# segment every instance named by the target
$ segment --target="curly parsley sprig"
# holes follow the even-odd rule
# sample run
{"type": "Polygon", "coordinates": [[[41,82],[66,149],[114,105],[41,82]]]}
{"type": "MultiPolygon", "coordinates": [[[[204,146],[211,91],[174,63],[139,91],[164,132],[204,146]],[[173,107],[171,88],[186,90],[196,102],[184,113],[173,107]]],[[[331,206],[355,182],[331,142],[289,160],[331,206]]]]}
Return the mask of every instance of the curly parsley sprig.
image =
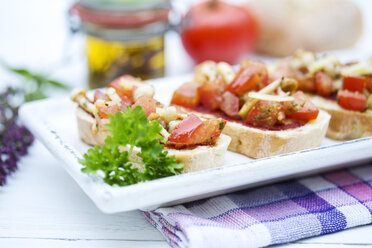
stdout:
{"type": "Polygon", "coordinates": [[[79,162],[83,165],[82,171],[86,173],[91,173],[95,174],[99,171],[103,172],[103,180],[110,185],[124,186],[178,174],[182,172],[183,168],[183,164],[177,163],[175,156],[168,156],[168,151],[164,151],[164,146],[158,142],[164,138],[158,133],[162,130],[160,124],[156,121],[148,122],[145,112],[141,107],[137,106],[135,109],[129,108],[123,113],[118,111],[115,115],[109,114],[110,123],[106,125],[107,129],[111,134],[105,139],[105,143],[102,147],[96,146],[87,151],[79,162]],[[141,150],[137,153],[134,151],[139,148],[141,150]]]}

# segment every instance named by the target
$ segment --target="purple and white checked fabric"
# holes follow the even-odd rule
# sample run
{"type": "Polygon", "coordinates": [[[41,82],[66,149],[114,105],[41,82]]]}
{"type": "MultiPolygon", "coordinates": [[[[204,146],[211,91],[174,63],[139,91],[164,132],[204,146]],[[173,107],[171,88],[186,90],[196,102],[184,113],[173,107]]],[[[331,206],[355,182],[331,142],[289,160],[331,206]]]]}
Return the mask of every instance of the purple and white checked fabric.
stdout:
{"type": "Polygon", "coordinates": [[[372,165],[363,166],[285,182],[259,188],[256,188],[167,208],[163,208],[144,213],[149,222],[161,232],[172,247],[259,247],[288,242],[304,238],[333,232],[360,225],[372,223],[372,165]]]}

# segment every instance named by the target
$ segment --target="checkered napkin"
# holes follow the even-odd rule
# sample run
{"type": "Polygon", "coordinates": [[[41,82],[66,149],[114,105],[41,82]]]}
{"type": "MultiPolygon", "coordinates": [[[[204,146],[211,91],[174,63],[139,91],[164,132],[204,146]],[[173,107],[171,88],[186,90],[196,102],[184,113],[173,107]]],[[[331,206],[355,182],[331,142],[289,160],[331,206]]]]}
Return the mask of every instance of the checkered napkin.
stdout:
{"type": "Polygon", "coordinates": [[[366,166],[358,167],[276,184],[259,188],[246,190],[222,196],[207,199],[168,208],[161,208],[154,211],[144,213],[149,222],[157,228],[165,237],[172,247],[259,247],[288,242],[304,238],[333,232],[360,225],[372,223],[372,165],[366,166]]]}

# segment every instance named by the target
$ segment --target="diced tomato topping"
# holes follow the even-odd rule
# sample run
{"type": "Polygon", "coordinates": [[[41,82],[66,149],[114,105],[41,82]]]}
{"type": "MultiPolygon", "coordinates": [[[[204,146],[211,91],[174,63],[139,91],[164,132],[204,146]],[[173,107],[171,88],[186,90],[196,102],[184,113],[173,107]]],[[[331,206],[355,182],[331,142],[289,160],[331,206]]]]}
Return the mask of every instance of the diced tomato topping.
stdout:
{"type": "Polygon", "coordinates": [[[343,79],[343,90],[347,90],[352,92],[356,92],[363,93],[365,87],[367,82],[367,77],[359,76],[345,76],[343,79]]]}
{"type": "Polygon", "coordinates": [[[266,86],[270,83],[269,81],[269,77],[267,68],[265,64],[261,62],[257,61],[249,60],[243,60],[242,62],[241,60],[240,67],[243,68],[251,68],[255,70],[260,78],[261,78],[259,83],[258,85],[260,89],[266,86]]]}
{"type": "Polygon", "coordinates": [[[227,91],[223,93],[222,97],[221,110],[226,114],[231,117],[240,117],[238,116],[239,108],[239,98],[235,95],[232,93],[228,91],[227,91]]]}
{"type": "Polygon", "coordinates": [[[241,62],[241,68],[233,81],[228,86],[226,90],[231,92],[239,96],[243,95],[247,92],[256,89],[259,84],[263,86],[268,85],[268,74],[266,66],[263,63],[246,60],[241,62]]]}
{"type": "Polygon", "coordinates": [[[136,106],[141,106],[146,112],[146,116],[148,117],[151,113],[155,113],[156,111],[156,107],[161,107],[161,103],[158,102],[154,99],[148,96],[144,95],[140,97],[139,97],[136,102],[132,106],[133,110],[136,106]]]}
{"type": "Polygon", "coordinates": [[[220,108],[222,100],[222,96],[224,85],[220,82],[211,82],[209,81],[204,83],[203,84],[198,90],[200,95],[200,100],[202,104],[206,109],[211,110],[217,110],[220,108]]]}
{"type": "Polygon", "coordinates": [[[108,100],[107,96],[102,92],[98,90],[96,90],[94,94],[94,98],[93,102],[96,102],[98,99],[105,100],[105,101],[108,100]]]}
{"type": "Polygon", "coordinates": [[[308,121],[309,120],[316,119],[319,113],[319,110],[311,101],[302,91],[297,91],[293,96],[295,101],[291,101],[285,102],[283,104],[285,110],[286,116],[291,118],[308,121]]]}
{"type": "Polygon", "coordinates": [[[316,92],[317,90],[317,88],[314,76],[310,75],[300,75],[296,74],[298,75],[294,78],[298,81],[298,89],[299,91],[310,92],[316,92]]]}
{"type": "Polygon", "coordinates": [[[330,77],[325,73],[321,71],[317,71],[319,72],[316,72],[315,77],[316,90],[319,95],[324,96],[328,96],[332,94],[333,92],[333,81],[331,77],[330,77]]]}
{"type": "Polygon", "coordinates": [[[168,141],[172,143],[185,144],[194,144],[195,134],[196,130],[201,127],[203,123],[201,119],[195,115],[190,115],[181,121],[171,133],[169,138],[168,141]]]}
{"type": "Polygon", "coordinates": [[[108,114],[110,113],[114,114],[119,111],[121,110],[119,105],[114,102],[111,101],[107,101],[101,104],[96,104],[97,110],[98,110],[98,114],[99,118],[103,119],[108,118],[108,114]]]}
{"type": "Polygon", "coordinates": [[[195,108],[199,106],[200,102],[200,95],[198,91],[198,89],[201,85],[201,84],[190,82],[191,83],[186,83],[182,85],[174,92],[171,102],[171,104],[178,105],[189,108],[195,108]]]}
{"type": "Polygon", "coordinates": [[[122,103],[121,107],[122,111],[127,109],[128,107],[132,105],[132,101],[130,100],[125,96],[120,96],[122,103]]]}
{"type": "Polygon", "coordinates": [[[337,95],[337,100],[340,106],[344,108],[349,110],[362,111],[366,108],[367,104],[367,100],[365,95],[358,92],[351,92],[347,90],[340,90],[337,95]]]}
{"type": "Polygon", "coordinates": [[[126,96],[129,100],[133,101],[133,94],[134,90],[138,87],[135,86],[135,82],[137,82],[137,79],[132,76],[128,75],[124,75],[122,76],[117,78],[111,82],[108,86],[109,87],[111,87],[115,89],[117,94],[121,96],[126,96]]]}
{"type": "Polygon", "coordinates": [[[367,76],[369,77],[366,77],[366,86],[365,84],[367,91],[368,89],[369,93],[372,93],[372,77],[371,76],[367,76]]]}
{"type": "Polygon", "coordinates": [[[277,102],[267,101],[263,100],[259,100],[255,105],[249,113],[246,119],[246,123],[253,126],[258,127],[267,128],[269,129],[273,127],[278,123],[282,122],[285,118],[285,113],[283,108],[281,104],[277,102]]]}
{"type": "Polygon", "coordinates": [[[211,144],[215,142],[216,140],[221,134],[227,122],[221,119],[211,119],[209,120],[203,121],[203,125],[195,131],[194,144],[211,144]]]}
{"type": "Polygon", "coordinates": [[[203,122],[200,118],[195,115],[190,115],[183,120],[172,132],[168,140],[169,144],[180,145],[192,145],[209,143],[213,143],[220,135],[224,127],[226,122],[219,119],[215,119],[207,120],[203,122]]]}

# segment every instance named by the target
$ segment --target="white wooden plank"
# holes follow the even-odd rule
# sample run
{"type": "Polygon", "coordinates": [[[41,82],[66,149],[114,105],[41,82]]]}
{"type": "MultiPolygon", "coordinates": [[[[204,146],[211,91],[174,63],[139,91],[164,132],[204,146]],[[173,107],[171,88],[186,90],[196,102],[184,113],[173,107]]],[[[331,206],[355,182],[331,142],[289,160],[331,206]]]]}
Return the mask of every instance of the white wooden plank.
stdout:
{"type": "Polygon", "coordinates": [[[42,247],[65,248],[103,248],[101,247],[118,248],[128,247],[137,248],[169,248],[170,246],[164,241],[136,241],[114,240],[68,240],[30,239],[24,239],[4,238],[0,238],[1,247],[11,248],[26,247],[42,247]]]}
{"type": "Polygon", "coordinates": [[[22,237],[83,239],[87,238],[104,239],[123,239],[163,240],[162,235],[147,222],[141,212],[137,211],[112,215],[103,214],[84,193],[64,170],[59,166],[59,162],[52,157],[40,143],[36,142],[30,152],[30,156],[26,156],[21,162],[19,171],[10,179],[5,187],[0,188],[0,237],[22,237]]]}

